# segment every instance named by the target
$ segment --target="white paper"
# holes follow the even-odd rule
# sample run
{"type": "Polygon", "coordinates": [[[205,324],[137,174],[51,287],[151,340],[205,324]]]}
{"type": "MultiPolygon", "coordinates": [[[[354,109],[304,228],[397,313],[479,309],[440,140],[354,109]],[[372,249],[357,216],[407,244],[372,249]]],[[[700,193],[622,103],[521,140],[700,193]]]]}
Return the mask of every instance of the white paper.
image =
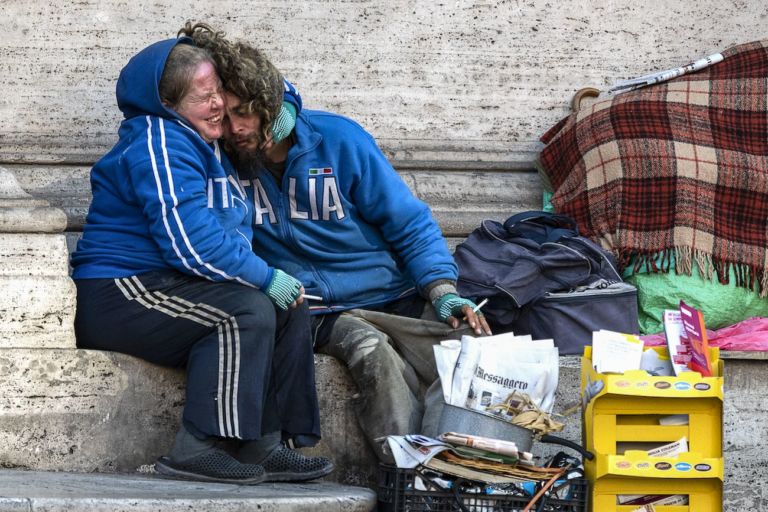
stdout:
{"type": "Polygon", "coordinates": [[[461,347],[460,351],[453,374],[449,404],[463,407],[470,388],[472,377],[474,373],[480,353],[480,345],[477,338],[464,335],[461,340],[461,347]]]}
{"type": "Polygon", "coordinates": [[[643,351],[641,359],[641,369],[654,376],[674,376],[675,373],[670,359],[661,357],[657,351],[651,348],[650,348],[643,351]]]}
{"type": "Polygon", "coordinates": [[[688,452],[688,445],[686,437],[682,437],[680,440],[647,451],[649,457],[674,457],[682,453],[688,452]]]}
{"type": "Polygon", "coordinates": [[[387,436],[387,442],[391,452],[398,468],[413,468],[421,464],[425,464],[440,452],[450,449],[451,447],[447,444],[437,440],[423,436],[387,436]]]}
{"type": "Polygon", "coordinates": [[[437,345],[433,346],[436,364],[441,383],[445,403],[451,403],[450,397],[453,384],[453,376],[456,365],[461,349],[461,342],[457,340],[446,340],[437,345]]]}
{"type": "Polygon", "coordinates": [[[680,311],[678,310],[665,310],[662,316],[662,318],[669,356],[675,375],[679,375],[684,372],[691,371],[687,364],[690,360],[690,355],[687,348],[687,341],[680,311]]]}
{"type": "Polygon", "coordinates": [[[595,371],[599,373],[622,373],[626,371],[640,369],[643,347],[643,341],[634,335],[602,330],[593,332],[592,349],[592,361],[595,371]]]}

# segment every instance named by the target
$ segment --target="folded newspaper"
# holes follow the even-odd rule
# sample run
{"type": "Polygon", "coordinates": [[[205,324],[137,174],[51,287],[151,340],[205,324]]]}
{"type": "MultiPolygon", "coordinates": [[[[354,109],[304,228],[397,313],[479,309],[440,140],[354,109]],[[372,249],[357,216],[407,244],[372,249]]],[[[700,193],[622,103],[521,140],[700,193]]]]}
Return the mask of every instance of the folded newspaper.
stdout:
{"type": "Polygon", "coordinates": [[[559,374],[558,351],[552,340],[534,340],[529,336],[515,336],[510,332],[501,335],[479,338],[464,335],[459,343],[453,339],[434,346],[434,351],[443,391],[445,402],[452,405],[481,411],[485,411],[505,402],[506,398],[515,392],[527,395],[537,407],[546,412],[552,412],[559,374]]]}

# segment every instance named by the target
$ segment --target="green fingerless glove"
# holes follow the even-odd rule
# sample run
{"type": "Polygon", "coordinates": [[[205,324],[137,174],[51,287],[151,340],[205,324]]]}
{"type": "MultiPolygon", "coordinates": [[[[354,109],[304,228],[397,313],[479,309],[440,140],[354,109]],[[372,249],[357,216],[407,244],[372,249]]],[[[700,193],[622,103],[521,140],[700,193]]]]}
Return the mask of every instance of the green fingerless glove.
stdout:
{"type": "Polygon", "coordinates": [[[287,310],[290,304],[299,298],[302,285],[300,281],[279,269],[274,269],[273,276],[267,287],[264,290],[264,292],[276,306],[283,310],[287,310]]]}
{"type": "Polygon", "coordinates": [[[476,306],[473,302],[469,300],[452,293],[448,293],[433,301],[433,305],[439,319],[444,322],[451,316],[458,318],[460,318],[463,306],[468,305],[472,308],[476,306]]]}
{"type": "Polygon", "coordinates": [[[284,101],[280,111],[272,126],[272,137],[273,143],[277,143],[288,137],[295,126],[295,122],[297,114],[296,108],[292,103],[284,101]]]}

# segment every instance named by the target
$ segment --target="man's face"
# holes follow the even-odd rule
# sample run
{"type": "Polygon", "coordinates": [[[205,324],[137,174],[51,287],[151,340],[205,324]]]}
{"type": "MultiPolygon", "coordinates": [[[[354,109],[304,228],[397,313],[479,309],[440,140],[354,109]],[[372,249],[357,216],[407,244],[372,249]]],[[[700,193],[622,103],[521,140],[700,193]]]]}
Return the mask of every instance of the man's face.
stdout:
{"type": "Polygon", "coordinates": [[[258,115],[241,113],[239,108],[242,102],[238,97],[226,91],[225,95],[227,116],[224,125],[224,136],[229,146],[237,152],[240,157],[249,156],[254,157],[258,156],[264,142],[261,132],[261,122],[258,115]]]}

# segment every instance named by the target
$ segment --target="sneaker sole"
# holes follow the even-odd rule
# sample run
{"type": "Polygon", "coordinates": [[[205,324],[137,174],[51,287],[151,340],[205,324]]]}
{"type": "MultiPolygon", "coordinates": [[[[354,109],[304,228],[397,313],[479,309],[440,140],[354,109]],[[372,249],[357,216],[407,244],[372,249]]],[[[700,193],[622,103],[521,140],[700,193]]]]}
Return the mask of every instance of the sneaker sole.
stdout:
{"type": "Polygon", "coordinates": [[[155,468],[159,474],[177,479],[218,483],[225,483],[241,485],[252,485],[261,483],[265,481],[267,476],[266,473],[258,477],[247,479],[232,479],[216,477],[191,472],[176,468],[172,466],[170,460],[166,457],[161,457],[155,463],[155,468]]]}
{"type": "Polygon", "coordinates": [[[266,472],[266,482],[299,482],[317,479],[326,476],[334,471],[335,467],[331,462],[329,465],[312,472],[278,472],[274,473],[266,472]]]}

